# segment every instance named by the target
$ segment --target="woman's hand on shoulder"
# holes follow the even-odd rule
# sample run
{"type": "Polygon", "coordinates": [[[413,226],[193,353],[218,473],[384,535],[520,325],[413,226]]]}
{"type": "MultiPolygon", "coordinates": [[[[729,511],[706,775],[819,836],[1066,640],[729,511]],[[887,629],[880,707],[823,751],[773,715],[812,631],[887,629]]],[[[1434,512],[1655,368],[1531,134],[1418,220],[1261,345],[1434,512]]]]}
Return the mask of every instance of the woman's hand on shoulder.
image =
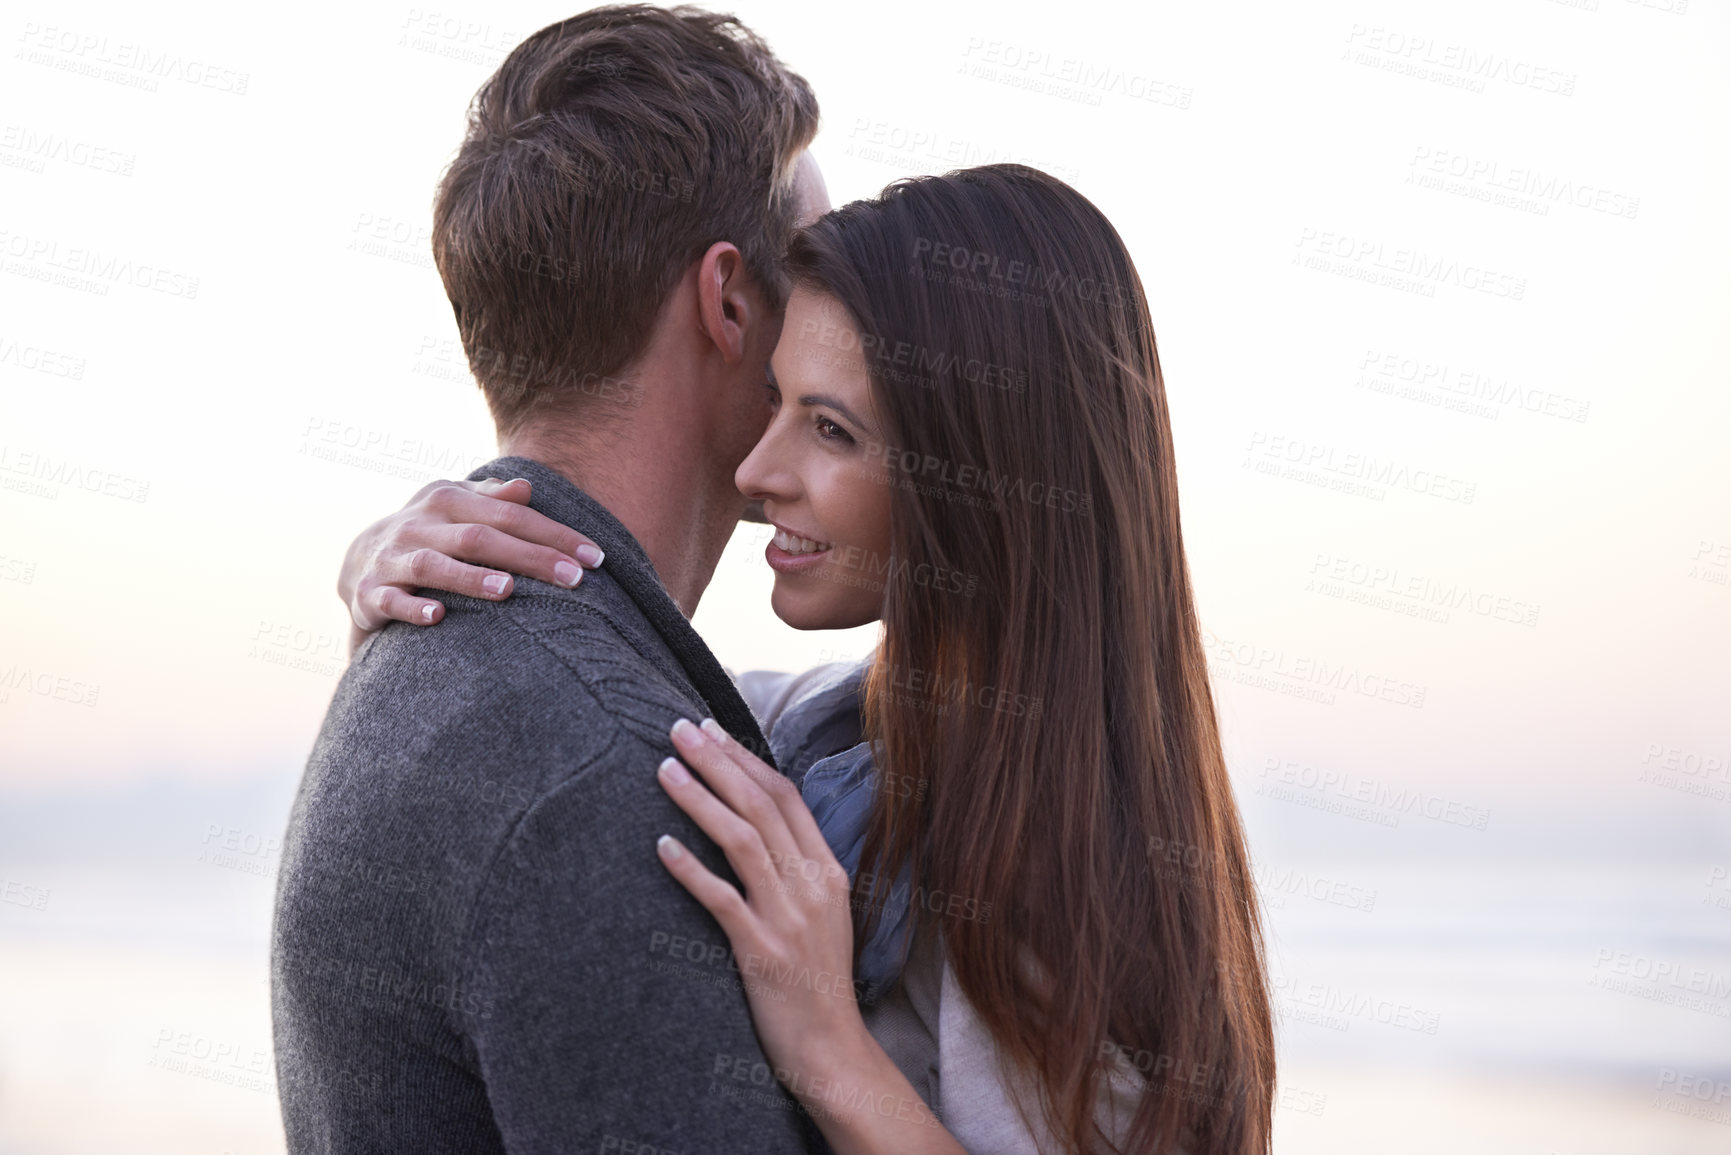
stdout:
{"type": "Polygon", "coordinates": [[[796,787],[708,719],[700,727],[682,719],[671,735],[679,757],[664,760],[657,777],[672,799],[723,851],[745,891],[713,874],[670,835],[657,845],[664,865],[684,887],[708,909],[729,936],[761,1041],[772,1060],[783,1068],[810,1070],[820,1056],[827,1059],[865,1034],[853,981],[853,932],[849,881],[796,787]]]}
{"type": "Polygon", "coordinates": [[[673,837],[663,835],[657,846],[662,861],[674,878],[716,918],[729,939],[759,1039],[777,1079],[807,1108],[837,1155],[967,1155],[867,1030],[853,983],[853,923],[849,880],[796,787],[709,719],[698,726],[681,719],[670,733],[679,757],[664,760],[657,775],[673,801],[721,848],[744,890],[715,875],[673,837]]]}
{"type": "Polygon", "coordinates": [[[339,578],[338,593],[348,607],[355,627],[354,643],[393,619],[426,626],[441,621],[445,607],[438,600],[414,595],[416,588],[441,590],[489,600],[503,600],[513,591],[513,572],[566,588],[577,585],[584,569],[599,566],[603,554],[588,537],[528,507],[532,484],[526,479],[488,481],[436,481],[422,488],[401,510],[370,525],[349,546],[339,578]]]}

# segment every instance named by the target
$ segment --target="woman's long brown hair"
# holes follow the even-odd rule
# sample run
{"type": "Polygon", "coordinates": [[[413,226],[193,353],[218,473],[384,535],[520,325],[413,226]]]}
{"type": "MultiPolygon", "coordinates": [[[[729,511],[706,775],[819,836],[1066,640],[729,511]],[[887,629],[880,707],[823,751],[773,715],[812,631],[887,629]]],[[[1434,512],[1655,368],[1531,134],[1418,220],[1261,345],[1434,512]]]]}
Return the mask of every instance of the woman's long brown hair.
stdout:
{"type": "Polygon", "coordinates": [[[1067,1150],[1259,1155],[1269,1149],[1275,1053],[1259,918],[1239,816],[1225,767],[1181,535],[1173,443],[1153,330],[1141,283],[1118,233],[1088,200],[1059,180],[1024,166],[996,165],[905,181],[830,214],[797,236],[788,255],[795,282],[838,298],[857,324],[887,445],[867,447],[889,465],[893,570],[885,587],[883,642],[865,693],[867,728],[898,788],[878,791],[855,895],[862,941],[900,870],[910,869],[918,925],[940,925],[956,977],[1005,1055],[1032,1075],[1046,1124],[1067,1150]],[[1096,1094],[1128,1064],[1144,1089],[1129,1136],[1115,1148],[1096,1124],[1096,1094]]]}

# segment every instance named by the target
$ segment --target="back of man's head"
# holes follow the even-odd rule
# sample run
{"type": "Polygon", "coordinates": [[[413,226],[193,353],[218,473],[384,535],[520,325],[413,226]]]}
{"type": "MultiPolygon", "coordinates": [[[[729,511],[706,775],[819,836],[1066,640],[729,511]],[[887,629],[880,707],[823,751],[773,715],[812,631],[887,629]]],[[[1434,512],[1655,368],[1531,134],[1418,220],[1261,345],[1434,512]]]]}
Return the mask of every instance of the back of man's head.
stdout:
{"type": "Polygon", "coordinates": [[[517,47],[475,96],[463,145],[441,181],[434,206],[433,248],[468,358],[502,436],[516,431],[549,404],[610,405],[623,398],[611,378],[645,351],[661,305],[685,269],[717,241],[732,241],[771,305],[780,308],[787,288],[778,264],[797,212],[792,189],[795,161],[817,131],[818,108],[808,83],[781,64],[758,37],[734,18],[697,9],[623,5],[593,9],[540,30],[517,47]]]}

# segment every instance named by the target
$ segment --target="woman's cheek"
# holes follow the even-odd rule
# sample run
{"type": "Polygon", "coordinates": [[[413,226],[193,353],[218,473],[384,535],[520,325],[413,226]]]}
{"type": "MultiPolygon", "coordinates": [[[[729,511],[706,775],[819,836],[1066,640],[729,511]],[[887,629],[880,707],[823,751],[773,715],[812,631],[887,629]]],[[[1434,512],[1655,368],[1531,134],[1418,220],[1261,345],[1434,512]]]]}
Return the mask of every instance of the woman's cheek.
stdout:
{"type": "MultiPolygon", "coordinates": [[[[887,557],[890,549],[890,505],[889,477],[880,458],[867,458],[850,463],[851,467],[839,473],[833,480],[834,503],[839,522],[845,524],[845,531],[837,534],[837,542],[845,540],[866,554],[887,557]]],[[[863,447],[859,454],[865,457],[863,447]]]]}

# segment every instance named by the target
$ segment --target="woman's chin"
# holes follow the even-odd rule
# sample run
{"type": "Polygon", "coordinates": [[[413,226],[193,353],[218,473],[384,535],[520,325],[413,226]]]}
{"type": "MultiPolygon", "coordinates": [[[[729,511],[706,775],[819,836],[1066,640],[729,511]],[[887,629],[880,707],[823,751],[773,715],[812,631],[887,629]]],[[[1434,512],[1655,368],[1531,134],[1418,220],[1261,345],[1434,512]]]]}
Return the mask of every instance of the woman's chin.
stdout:
{"type": "Polygon", "coordinates": [[[779,619],[792,628],[803,631],[846,629],[876,621],[880,615],[877,606],[867,607],[858,604],[859,599],[845,596],[847,591],[839,589],[813,589],[808,587],[833,585],[819,581],[797,583],[803,588],[795,588],[795,580],[778,574],[771,601],[773,611],[779,619]]]}
{"type": "Polygon", "coordinates": [[[787,589],[785,580],[778,575],[771,601],[773,611],[779,619],[792,628],[804,631],[837,628],[830,624],[834,616],[821,596],[816,596],[816,591],[787,589]]]}

